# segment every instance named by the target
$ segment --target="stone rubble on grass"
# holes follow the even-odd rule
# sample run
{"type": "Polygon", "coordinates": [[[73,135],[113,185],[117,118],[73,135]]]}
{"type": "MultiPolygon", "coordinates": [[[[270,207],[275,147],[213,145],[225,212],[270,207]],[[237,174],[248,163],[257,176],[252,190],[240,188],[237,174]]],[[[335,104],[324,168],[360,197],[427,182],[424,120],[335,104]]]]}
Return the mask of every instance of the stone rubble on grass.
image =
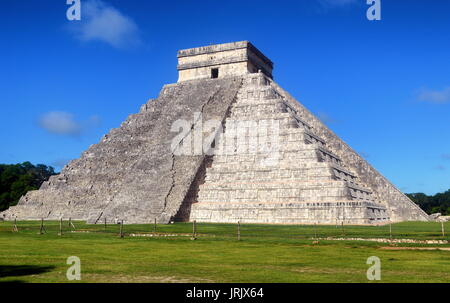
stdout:
{"type": "Polygon", "coordinates": [[[385,243],[405,243],[426,244],[447,244],[450,243],[446,240],[426,240],[404,239],[400,239],[378,238],[359,238],[355,237],[349,238],[342,238],[327,237],[325,238],[320,238],[318,239],[325,240],[347,241],[367,241],[385,243]]]}

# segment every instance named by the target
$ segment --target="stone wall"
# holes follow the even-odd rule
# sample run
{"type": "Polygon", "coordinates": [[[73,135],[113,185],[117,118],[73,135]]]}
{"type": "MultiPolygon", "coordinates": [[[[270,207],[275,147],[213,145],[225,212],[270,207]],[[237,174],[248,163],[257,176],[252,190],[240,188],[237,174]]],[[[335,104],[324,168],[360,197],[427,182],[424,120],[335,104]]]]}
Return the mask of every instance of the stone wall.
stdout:
{"type": "Polygon", "coordinates": [[[273,63],[251,44],[247,41],[228,43],[178,51],[178,64],[177,68],[179,72],[179,77],[178,82],[197,79],[207,79],[211,78],[211,69],[219,69],[219,78],[234,76],[239,76],[256,72],[261,69],[267,76],[272,77],[273,63]]]}
{"type": "Polygon", "coordinates": [[[231,63],[223,64],[213,63],[210,65],[203,67],[192,68],[181,70],[179,70],[179,77],[178,82],[190,80],[207,79],[211,79],[211,70],[216,68],[218,69],[219,77],[217,78],[224,78],[232,76],[240,75],[242,76],[248,73],[248,64],[245,59],[241,59],[231,63]]]}
{"type": "Polygon", "coordinates": [[[386,209],[370,202],[342,202],[340,203],[311,202],[307,203],[202,203],[202,206],[196,211],[195,218],[198,222],[210,222],[235,223],[239,221],[242,223],[259,223],[282,224],[343,224],[366,225],[380,223],[386,223],[386,209]]]}
{"type": "Polygon", "coordinates": [[[204,119],[223,119],[241,84],[241,77],[227,79],[191,81],[165,86],[157,99],[151,100],[141,108],[141,112],[130,116],[119,128],[113,129],[97,144],[93,145],[77,159],[69,163],[59,175],[51,177],[39,190],[27,193],[16,206],[12,207],[1,215],[9,219],[16,217],[22,220],[43,218],[48,219],[70,218],[94,223],[105,218],[109,221],[123,220],[127,223],[149,223],[156,219],[161,223],[168,223],[176,214],[204,160],[204,156],[174,156],[171,150],[171,141],[178,134],[170,131],[173,124],[178,118],[193,122],[194,112],[202,112],[204,119]]]}
{"type": "Polygon", "coordinates": [[[372,192],[331,148],[326,139],[317,134],[316,130],[291,106],[286,102],[285,98],[272,87],[272,82],[262,73],[246,75],[236,101],[230,108],[230,116],[225,120],[224,131],[217,145],[227,147],[217,151],[212,158],[211,166],[206,168],[204,182],[198,183],[199,189],[196,200],[192,199],[190,219],[200,222],[221,222],[228,223],[240,221],[248,223],[309,224],[334,224],[339,221],[348,224],[377,224],[389,221],[389,215],[386,208],[375,199],[372,192]],[[272,139],[279,141],[270,143],[275,149],[260,148],[272,139]],[[275,129],[265,129],[264,126],[273,124],[280,126],[275,129]],[[275,163],[265,161],[277,154],[275,163]]]}
{"type": "Polygon", "coordinates": [[[364,159],[335,134],[316,117],[300,103],[273,81],[270,82],[272,86],[292,107],[296,109],[301,117],[315,129],[315,133],[326,141],[330,149],[340,157],[351,169],[355,171],[361,181],[368,185],[377,197],[377,199],[387,207],[392,221],[429,221],[428,215],[375,169],[364,159]]]}

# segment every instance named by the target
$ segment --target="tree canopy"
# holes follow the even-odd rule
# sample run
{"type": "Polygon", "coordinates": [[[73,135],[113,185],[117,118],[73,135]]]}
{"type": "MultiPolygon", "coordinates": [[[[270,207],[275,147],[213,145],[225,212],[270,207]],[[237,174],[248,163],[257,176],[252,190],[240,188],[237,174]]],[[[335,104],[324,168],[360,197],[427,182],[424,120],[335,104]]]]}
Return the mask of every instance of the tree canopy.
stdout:
{"type": "Polygon", "coordinates": [[[420,206],[423,210],[429,214],[436,213],[440,213],[443,215],[450,215],[450,189],[445,192],[436,194],[432,196],[429,196],[423,193],[416,193],[406,194],[411,200],[420,206]]]}
{"type": "Polygon", "coordinates": [[[6,210],[8,208],[17,204],[21,196],[25,194],[29,191],[38,189],[44,181],[48,180],[50,176],[56,174],[53,167],[40,164],[34,165],[29,162],[25,162],[18,164],[0,164],[0,211],[6,210]]]}

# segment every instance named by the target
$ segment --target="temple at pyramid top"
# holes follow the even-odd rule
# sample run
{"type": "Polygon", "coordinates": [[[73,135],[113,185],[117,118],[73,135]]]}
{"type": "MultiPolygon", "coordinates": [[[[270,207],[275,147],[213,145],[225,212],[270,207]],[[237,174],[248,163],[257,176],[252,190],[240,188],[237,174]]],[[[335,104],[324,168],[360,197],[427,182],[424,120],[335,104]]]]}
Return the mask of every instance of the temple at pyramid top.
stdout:
{"type": "Polygon", "coordinates": [[[177,68],[179,72],[179,77],[178,82],[200,79],[222,78],[232,76],[239,76],[260,71],[270,78],[272,78],[273,62],[248,41],[236,42],[206,46],[182,50],[178,51],[178,64],[177,68]]]}

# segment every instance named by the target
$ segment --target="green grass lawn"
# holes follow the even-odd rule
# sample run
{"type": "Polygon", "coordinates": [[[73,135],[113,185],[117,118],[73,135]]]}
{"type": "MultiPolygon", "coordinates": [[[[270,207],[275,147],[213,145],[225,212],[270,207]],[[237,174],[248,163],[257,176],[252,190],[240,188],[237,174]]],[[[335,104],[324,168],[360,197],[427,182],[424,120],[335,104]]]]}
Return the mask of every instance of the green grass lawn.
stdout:
{"type": "MultiPolygon", "coordinates": [[[[388,243],[361,241],[320,241],[316,243],[313,238],[340,237],[389,238],[389,226],[332,226],[255,225],[251,224],[241,225],[241,241],[236,241],[237,226],[232,224],[197,224],[197,240],[191,240],[192,224],[184,223],[157,226],[158,237],[133,237],[129,234],[153,233],[153,225],[124,225],[125,238],[118,237],[119,229],[118,225],[93,225],[75,222],[77,233],[71,233],[66,220],[63,235],[58,237],[59,222],[45,222],[47,233],[38,235],[40,222],[18,222],[19,232],[12,232],[12,222],[0,222],[0,282],[67,282],[66,272],[69,267],[66,263],[68,256],[78,256],[81,261],[81,282],[301,282],[368,282],[366,272],[369,267],[366,263],[367,257],[376,256],[381,259],[381,282],[450,282],[450,251],[436,250],[402,250],[398,247],[441,247],[450,248],[450,244],[398,244],[391,249],[388,243]]],[[[410,222],[392,225],[392,238],[450,240],[450,222],[446,223],[447,234],[442,238],[441,225],[435,222],[410,222]]]]}

